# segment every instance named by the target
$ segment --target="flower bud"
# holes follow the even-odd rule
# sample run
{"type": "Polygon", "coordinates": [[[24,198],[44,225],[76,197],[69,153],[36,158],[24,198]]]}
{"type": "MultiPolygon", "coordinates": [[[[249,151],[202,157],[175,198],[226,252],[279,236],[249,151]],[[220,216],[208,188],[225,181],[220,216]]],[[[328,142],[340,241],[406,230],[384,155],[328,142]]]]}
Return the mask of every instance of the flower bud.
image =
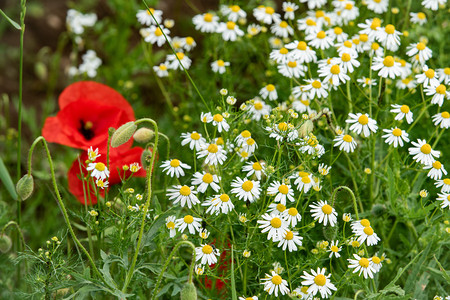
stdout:
{"type": "Polygon", "coordinates": [[[197,293],[195,285],[192,283],[186,283],[180,293],[180,299],[183,300],[197,300],[197,293]]]}
{"type": "Polygon", "coordinates": [[[34,187],[34,181],[32,175],[28,174],[26,174],[17,182],[16,186],[16,190],[18,194],[21,201],[23,201],[30,197],[33,191],[34,187]]]}
{"type": "Polygon", "coordinates": [[[148,128],[142,127],[144,128],[140,128],[134,133],[133,137],[136,142],[141,143],[146,143],[153,139],[154,135],[154,131],[148,128]]]}
{"type": "Polygon", "coordinates": [[[128,142],[135,132],[137,127],[134,121],[133,121],[126,123],[121,126],[116,130],[112,136],[111,141],[111,146],[115,148],[120,146],[128,142]]]}
{"type": "Polygon", "coordinates": [[[152,156],[152,152],[150,150],[146,149],[142,152],[141,157],[141,163],[144,169],[148,169],[148,167],[151,161],[152,156]]]}
{"type": "Polygon", "coordinates": [[[0,237],[0,252],[4,253],[8,252],[11,248],[12,246],[12,242],[10,237],[4,234],[1,234],[0,237]]]}

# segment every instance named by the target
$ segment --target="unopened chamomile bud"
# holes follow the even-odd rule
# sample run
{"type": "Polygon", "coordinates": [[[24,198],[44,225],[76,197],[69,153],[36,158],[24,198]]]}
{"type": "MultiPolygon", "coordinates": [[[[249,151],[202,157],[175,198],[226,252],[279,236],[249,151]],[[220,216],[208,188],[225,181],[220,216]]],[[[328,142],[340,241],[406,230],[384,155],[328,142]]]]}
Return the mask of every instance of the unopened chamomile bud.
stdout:
{"type": "Polygon", "coordinates": [[[0,234],[0,252],[4,253],[8,252],[11,249],[12,245],[12,241],[10,237],[4,234],[0,234]]]}
{"type": "Polygon", "coordinates": [[[31,174],[26,174],[17,182],[16,187],[17,194],[19,195],[19,201],[23,201],[30,197],[33,191],[34,187],[34,182],[33,178],[31,174]]]}
{"type": "Polygon", "coordinates": [[[298,132],[299,136],[303,138],[304,137],[308,136],[313,130],[314,129],[314,125],[312,121],[310,120],[306,120],[301,126],[298,130],[298,132]]]}
{"type": "Polygon", "coordinates": [[[191,282],[187,282],[189,283],[186,283],[180,293],[180,300],[197,300],[197,291],[195,285],[191,282]]]}
{"type": "Polygon", "coordinates": [[[143,128],[139,128],[134,134],[133,137],[136,142],[145,144],[146,143],[153,139],[154,135],[154,131],[148,128],[142,127],[143,128]]]}
{"type": "Polygon", "coordinates": [[[111,141],[111,146],[115,148],[120,146],[124,144],[129,141],[135,132],[137,128],[137,127],[134,121],[132,121],[124,124],[117,129],[112,136],[111,141]]]}

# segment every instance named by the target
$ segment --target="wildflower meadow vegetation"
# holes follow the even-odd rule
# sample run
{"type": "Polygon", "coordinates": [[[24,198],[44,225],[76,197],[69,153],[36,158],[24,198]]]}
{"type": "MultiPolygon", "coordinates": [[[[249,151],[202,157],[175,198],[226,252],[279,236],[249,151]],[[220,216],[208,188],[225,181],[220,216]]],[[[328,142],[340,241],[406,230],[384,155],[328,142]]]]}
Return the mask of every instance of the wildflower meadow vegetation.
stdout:
{"type": "Polygon", "coordinates": [[[22,0],[1,9],[0,35],[10,32],[21,44],[1,47],[2,53],[17,53],[8,62],[8,68],[16,70],[17,89],[1,95],[0,142],[0,299],[9,299],[309,299],[450,299],[450,149],[450,42],[450,8],[445,0],[378,0],[200,1],[188,0],[166,1],[70,1],[64,12],[64,29],[57,38],[57,47],[38,54],[27,52],[28,18],[37,11],[35,1],[22,0]],[[32,61],[40,88],[47,91],[36,96],[22,93],[36,81],[24,76],[23,68],[32,61]]]}

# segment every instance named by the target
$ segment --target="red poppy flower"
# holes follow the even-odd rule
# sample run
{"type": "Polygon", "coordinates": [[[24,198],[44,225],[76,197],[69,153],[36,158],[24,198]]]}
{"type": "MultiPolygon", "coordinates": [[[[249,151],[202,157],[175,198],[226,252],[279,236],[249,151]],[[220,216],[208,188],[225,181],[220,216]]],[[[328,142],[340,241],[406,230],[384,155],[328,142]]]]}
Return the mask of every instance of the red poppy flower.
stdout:
{"type": "MultiPolygon", "coordinates": [[[[117,128],[127,122],[135,120],[134,112],[127,100],[120,95],[117,91],[105,85],[99,83],[88,81],[82,81],[70,85],[62,92],[59,98],[59,104],[60,110],[55,117],[50,117],[46,119],[42,132],[42,134],[47,141],[57,143],[84,150],[88,149],[91,146],[102,150],[106,149],[109,127],[117,128]]],[[[132,141],[129,141],[126,145],[131,146],[132,141]]]]}
{"type": "MultiPolygon", "coordinates": [[[[128,148],[124,147],[110,148],[110,170],[109,185],[119,184],[121,181],[119,174],[123,177],[124,173],[122,166],[131,164],[137,162],[141,165],[141,157],[143,150],[141,147],[128,148]]],[[[68,173],[69,190],[77,199],[77,200],[83,204],[85,203],[83,188],[83,181],[79,178],[86,176],[88,172],[86,171],[85,167],[81,166],[82,173],[81,175],[79,161],[83,164],[88,158],[86,150],[80,157],[80,160],[76,159],[73,163],[68,173]]],[[[96,159],[96,162],[103,162],[106,166],[106,153],[99,153],[102,155],[96,159]]],[[[143,167],[138,172],[134,173],[133,176],[140,177],[145,177],[146,173],[143,167]]],[[[91,188],[91,203],[87,204],[97,204],[97,198],[91,188]]],[[[130,176],[131,172],[126,170],[125,176],[130,176]]]]}

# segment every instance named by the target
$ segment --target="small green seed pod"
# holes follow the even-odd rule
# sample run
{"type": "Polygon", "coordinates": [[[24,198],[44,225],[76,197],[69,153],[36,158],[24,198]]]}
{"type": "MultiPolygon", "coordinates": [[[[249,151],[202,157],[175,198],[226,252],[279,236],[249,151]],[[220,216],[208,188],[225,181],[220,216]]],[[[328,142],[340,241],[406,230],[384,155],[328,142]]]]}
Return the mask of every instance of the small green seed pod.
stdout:
{"type": "Polygon", "coordinates": [[[33,191],[34,187],[34,181],[32,175],[26,174],[17,182],[16,186],[16,190],[18,194],[21,201],[23,201],[30,197],[33,191]]]}
{"type": "Polygon", "coordinates": [[[10,237],[4,234],[0,234],[0,252],[4,253],[8,252],[11,248],[12,246],[12,242],[10,237]]]}
{"type": "Polygon", "coordinates": [[[129,141],[135,132],[137,127],[134,121],[133,121],[126,123],[121,126],[116,130],[112,136],[111,141],[111,146],[115,148],[120,146],[124,144],[129,141]]]}
{"type": "Polygon", "coordinates": [[[150,150],[146,149],[142,152],[141,159],[141,163],[144,169],[147,169],[151,161],[152,156],[152,152],[150,150]]]}
{"type": "Polygon", "coordinates": [[[145,144],[146,143],[153,139],[154,135],[154,131],[148,128],[142,127],[144,128],[140,128],[134,133],[133,137],[136,142],[145,144]]]}
{"type": "Polygon", "coordinates": [[[197,293],[195,285],[192,283],[186,283],[180,293],[180,299],[183,300],[197,300],[197,293]]]}

